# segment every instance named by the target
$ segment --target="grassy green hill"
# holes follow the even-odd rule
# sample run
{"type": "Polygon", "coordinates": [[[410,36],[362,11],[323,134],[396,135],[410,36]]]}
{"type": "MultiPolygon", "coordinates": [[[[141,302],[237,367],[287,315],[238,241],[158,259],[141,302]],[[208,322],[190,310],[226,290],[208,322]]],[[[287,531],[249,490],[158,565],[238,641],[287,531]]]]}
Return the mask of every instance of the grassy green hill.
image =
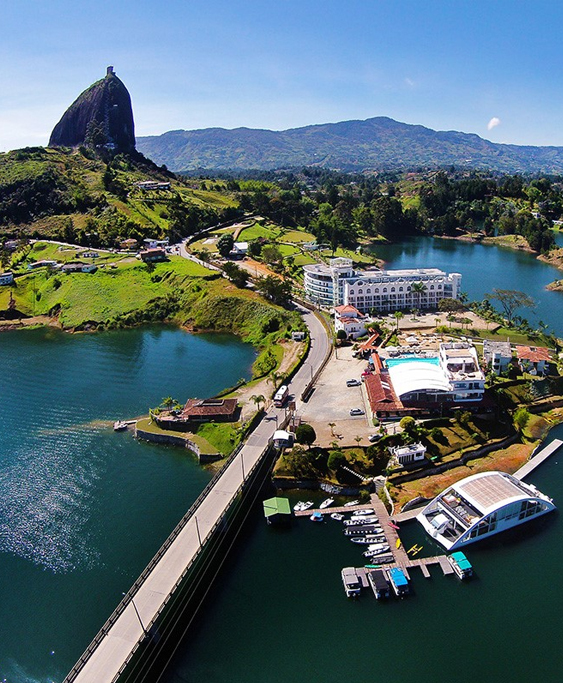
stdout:
{"type": "Polygon", "coordinates": [[[203,181],[179,179],[138,154],[130,156],[120,155],[106,162],[84,148],[77,149],[25,148],[0,155],[0,236],[21,237],[45,237],[88,245],[114,246],[122,238],[160,237],[187,234],[198,227],[211,225],[237,213],[237,200],[222,182],[213,182],[209,188],[203,181]],[[148,180],[170,183],[170,190],[141,190],[136,183],[148,180]]]}

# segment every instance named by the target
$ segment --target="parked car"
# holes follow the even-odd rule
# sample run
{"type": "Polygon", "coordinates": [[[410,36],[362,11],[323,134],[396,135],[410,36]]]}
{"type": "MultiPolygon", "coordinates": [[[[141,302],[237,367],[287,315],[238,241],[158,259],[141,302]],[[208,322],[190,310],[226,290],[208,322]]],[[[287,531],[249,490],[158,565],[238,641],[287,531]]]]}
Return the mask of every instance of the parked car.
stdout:
{"type": "Polygon", "coordinates": [[[347,387],[351,387],[360,386],[361,384],[361,382],[357,379],[350,379],[346,381],[346,385],[347,387]]]}
{"type": "Polygon", "coordinates": [[[377,441],[382,438],[382,435],[378,433],[370,435],[369,434],[368,441],[372,443],[373,443],[377,441]]]}
{"type": "Polygon", "coordinates": [[[359,408],[351,408],[349,412],[351,416],[360,416],[365,415],[365,411],[359,408]]]}

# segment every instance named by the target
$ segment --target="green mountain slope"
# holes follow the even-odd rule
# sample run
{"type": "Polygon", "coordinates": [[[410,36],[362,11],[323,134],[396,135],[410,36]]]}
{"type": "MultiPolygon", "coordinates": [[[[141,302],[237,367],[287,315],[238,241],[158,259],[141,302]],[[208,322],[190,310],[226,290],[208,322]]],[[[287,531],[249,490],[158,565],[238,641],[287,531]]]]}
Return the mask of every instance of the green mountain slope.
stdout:
{"type": "Polygon", "coordinates": [[[73,150],[62,148],[25,148],[0,155],[0,237],[45,237],[94,246],[115,246],[121,239],[186,235],[195,229],[214,224],[236,211],[237,201],[220,183],[215,183],[213,190],[201,190],[170,174],[135,152],[131,155],[118,155],[105,162],[85,147],[73,150]],[[170,184],[170,188],[149,191],[139,188],[138,182],[153,181],[170,184]]]}
{"type": "Polygon", "coordinates": [[[563,147],[539,147],[495,144],[476,135],[452,131],[438,132],[422,126],[405,124],[386,117],[378,117],[362,121],[351,121],[310,126],[282,131],[261,130],[242,128],[231,130],[216,128],[187,131],[181,130],[168,132],[161,135],[137,138],[137,149],[159,164],[165,164],[176,172],[200,168],[217,169],[269,169],[302,166],[317,166],[352,171],[372,169],[377,170],[455,165],[459,167],[491,169],[510,173],[527,172],[563,173],[563,147]]]}

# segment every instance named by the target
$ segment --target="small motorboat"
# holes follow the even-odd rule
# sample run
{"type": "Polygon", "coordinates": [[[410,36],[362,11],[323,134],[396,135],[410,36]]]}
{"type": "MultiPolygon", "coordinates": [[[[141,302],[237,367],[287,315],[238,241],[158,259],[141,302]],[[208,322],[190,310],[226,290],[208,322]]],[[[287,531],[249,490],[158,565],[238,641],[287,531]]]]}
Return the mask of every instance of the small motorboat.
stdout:
{"type": "Polygon", "coordinates": [[[333,498],[328,498],[321,502],[320,506],[319,504],[319,509],[324,509],[328,507],[334,503],[335,502],[333,498]]]}
{"type": "Polygon", "coordinates": [[[344,589],[347,597],[356,597],[360,595],[361,591],[361,584],[355,568],[351,567],[349,567],[342,569],[341,574],[344,589]]]}
{"type": "Polygon", "coordinates": [[[344,507],[350,507],[355,506],[360,504],[360,501],[358,500],[353,500],[344,504],[344,507]]]}
{"type": "Polygon", "coordinates": [[[116,431],[122,431],[126,430],[128,426],[127,422],[117,420],[119,421],[114,422],[113,426],[113,430],[116,431]]]}
{"type": "Polygon", "coordinates": [[[365,508],[367,509],[363,509],[354,511],[354,516],[360,516],[373,515],[374,513],[374,509],[372,508],[365,508]]]}
{"type": "Polygon", "coordinates": [[[385,539],[385,537],[380,535],[376,536],[377,535],[370,535],[366,536],[351,537],[353,538],[349,539],[354,543],[366,545],[373,544],[377,542],[383,542],[385,539]]]}
{"type": "Polygon", "coordinates": [[[462,580],[469,578],[473,575],[473,569],[471,564],[463,552],[459,551],[451,554],[447,558],[457,576],[462,580]]]}
{"type": "Polygon", "coordinates": [[[304,511],[312,507],[314,502],[310,501],[298,501],[300,502],[296,503],[293,509],[295,512],[304,511]]]}
{"type": "Polygon", "coordinates": [[[348,520],[344,523],[349,527],[356,526],[372,524],[376,524],[378,522],[378,518],[376,516],[370,517],[366,516],[360,517],[353,516],[348,520]]]}
{"type": "Polygon", "coordinates": [[[384,534],[382,527],[378,525],[354,525],[352,526],[347,526],[344,530],[344,534],[347,536],[357,536],[373,534],[384,534]]]}
{"type": "Polygon", "coordinates": [[[331,513],[330,517],[335,520],[337,521],[341,521],[344,519],[344,515],[341,513],[333,512],[335,513],[331,513]]]}
{"type": "Polygon", "coordinates": [[[380,543],[376,545],[379,547],[369,548],[363,554],[364,557],[374,557],[388,553],[390,548],[387,544],[380,543]]]}
{"type": "Polygon", "coordinates": [[[310,520],[314,522],[323,522],[324,520],[323,514],[317,511],[318,512],[313,512],[310,516],[310,520]]]}

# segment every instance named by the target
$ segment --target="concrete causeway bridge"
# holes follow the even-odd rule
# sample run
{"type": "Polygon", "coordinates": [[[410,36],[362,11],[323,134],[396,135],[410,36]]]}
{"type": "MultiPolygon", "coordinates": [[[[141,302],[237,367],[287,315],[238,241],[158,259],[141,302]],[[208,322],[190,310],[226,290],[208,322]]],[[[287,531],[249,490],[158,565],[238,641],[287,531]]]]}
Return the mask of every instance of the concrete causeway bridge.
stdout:
{"type": "MultiPolygon", "coordinates": [[[[285,409],[271,408],[245,443],[234,452],[219,473],[212,479],[111,615],[66,677],[63,683],[112,683],[119,679],[140,647],[154,635],[154,628],[168,604],[214,534],[223,523],[228,512],[263,465],[271,449],[270,442],[274,432],[285,420],[285,409]]],[[[321,321],[310,311],[301,309],[311,337],[311,344],[306,367],[301,367],[291,383],[290,390],[297,402],[311,380],[311,376],[321,368],[330,352],[328,337],[321,321]]]]}

